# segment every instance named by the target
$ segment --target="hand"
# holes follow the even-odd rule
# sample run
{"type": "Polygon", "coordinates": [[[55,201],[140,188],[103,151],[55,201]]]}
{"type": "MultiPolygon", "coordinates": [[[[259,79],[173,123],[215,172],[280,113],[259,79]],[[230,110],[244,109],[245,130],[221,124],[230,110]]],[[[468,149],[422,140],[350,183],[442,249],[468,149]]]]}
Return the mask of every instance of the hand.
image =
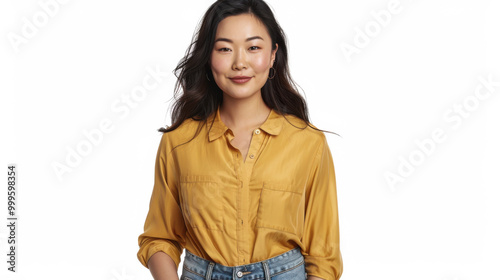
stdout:
{"type": "Polygon", "coordinates": [[[307,280],[326,280],[315,276],[309,276],[308,275],[307,280]]]}

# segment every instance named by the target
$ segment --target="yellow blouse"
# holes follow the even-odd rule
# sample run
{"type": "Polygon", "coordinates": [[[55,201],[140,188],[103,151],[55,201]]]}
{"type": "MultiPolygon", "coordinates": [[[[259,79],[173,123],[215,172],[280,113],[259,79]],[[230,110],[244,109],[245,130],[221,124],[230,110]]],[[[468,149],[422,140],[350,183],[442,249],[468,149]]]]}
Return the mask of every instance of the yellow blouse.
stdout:
{"type": "Polygon", "coordinates": [[[221,120],[218,108],[208,119],[207,124],[191,119],[185,120],[177,129],[162,135],[156,157],[154,185],[143,233],[138,237],[139,249],[137,257],[146,268],[149,258],[156,252],[163,251],[173,259],[178,269],[183,248],[206,259],[228,266],[238,266],[268,259],[299,246],[304,256],[307,274],[330,280],[339,279],[344,268],[339,245],[339,225],[335,173],[331,153],[324,133],[310,128],[300,119],[292,115],[283,116],[272,110],[263,124],[253,132],[247,157],[244,162],[240,151],[231,144],[234,134],[221,120]],[[200,135],[187,143],[194,135],[200,125],[200,135]]]}

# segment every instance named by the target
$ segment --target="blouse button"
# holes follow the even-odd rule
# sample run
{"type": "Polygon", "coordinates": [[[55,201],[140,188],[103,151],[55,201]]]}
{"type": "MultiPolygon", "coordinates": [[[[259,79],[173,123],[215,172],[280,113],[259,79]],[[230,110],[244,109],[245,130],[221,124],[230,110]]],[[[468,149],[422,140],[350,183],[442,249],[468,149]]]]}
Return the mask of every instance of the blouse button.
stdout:
{"type": "Polygon", "coordinates": [[[256,129],[255,132],[255,134],[258,134],[256,135],[260,134],[260,130],[258,129],[256,129]]]}
{"type": "Polygon", "coordinates": [[[249,155],[250,159],[253,159],[255,157],[253,156],[255,155],[251,154],[249,155]]]}

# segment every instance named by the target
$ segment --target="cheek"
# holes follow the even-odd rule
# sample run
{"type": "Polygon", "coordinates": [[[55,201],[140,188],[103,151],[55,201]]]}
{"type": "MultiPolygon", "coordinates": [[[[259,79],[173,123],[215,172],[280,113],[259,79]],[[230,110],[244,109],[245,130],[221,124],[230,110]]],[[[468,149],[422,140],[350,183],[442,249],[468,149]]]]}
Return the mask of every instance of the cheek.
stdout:
{"type": "Polygon", "coordinates": [[[256,57],[253,61],[253,67],[256,72],[264,72],[268,70],[270,68],[269,63],[269,57],[261,56],[260,57],[256,57]]]}
{"type": "Polygon", "coordinates": [[[230,65],[226,59],[220,58],[222,57],[213,56],[211,60],[211,67],[213,71],[217,73],[221,73],[226,72],[228,67],[230,67],[230,65]]]}

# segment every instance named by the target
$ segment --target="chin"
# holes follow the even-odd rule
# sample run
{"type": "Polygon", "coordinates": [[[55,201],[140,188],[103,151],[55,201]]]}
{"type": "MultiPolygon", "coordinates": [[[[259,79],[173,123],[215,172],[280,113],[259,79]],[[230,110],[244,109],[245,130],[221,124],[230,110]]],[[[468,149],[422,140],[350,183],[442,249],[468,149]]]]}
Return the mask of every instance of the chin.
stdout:
{"type": "Polygon", "coordinates": [[[255,92],[245,91],[225,91],[225,94],[233,98],[238,99],[244,99],[250,97],[255,94],[255,92]],[[229,92],[231,93],[226,93],[229,92]]]}

